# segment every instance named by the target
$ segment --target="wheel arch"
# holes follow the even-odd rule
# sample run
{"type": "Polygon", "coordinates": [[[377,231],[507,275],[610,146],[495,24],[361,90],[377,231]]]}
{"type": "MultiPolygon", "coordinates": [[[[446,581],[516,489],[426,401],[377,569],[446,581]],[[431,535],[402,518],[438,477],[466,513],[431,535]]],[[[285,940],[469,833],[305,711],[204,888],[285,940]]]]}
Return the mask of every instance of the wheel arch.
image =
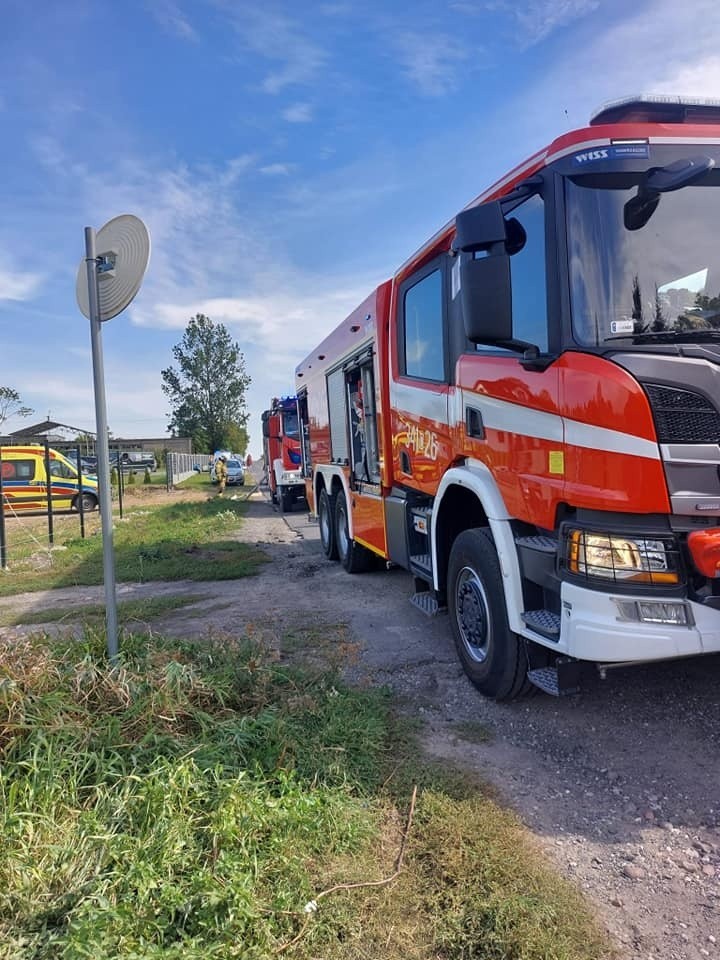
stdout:
{"type": "MultiPolygon", "coordinates": [[[[313,482],[313,488],[316,514],[321,491],[325,488],[330,496],[335,496],[342,491],[346,497],[346,501],[350,506],[350,493],[346,476],[339,468],[330,466],[320,466],[316,470],[313,482]]],[[[350,536],[352,536],[352,514],[349,510],[348,523],[350,536]]]]}
{"type": "Polygon", "coordinates": [[[443,476],[434,503],[431,529],[432,541],[434,587],[440,592],[446,589],[449,559],[453,541],[465,530],[489,525],[492,533],[501,568],[508,619],[511,629],[521,635],[527,632],[522,620],[523,602],[522,581],[510,516],[492,473],[486,465],[479,461],[468,461],[465,465],[452,468],[443,476]]]}

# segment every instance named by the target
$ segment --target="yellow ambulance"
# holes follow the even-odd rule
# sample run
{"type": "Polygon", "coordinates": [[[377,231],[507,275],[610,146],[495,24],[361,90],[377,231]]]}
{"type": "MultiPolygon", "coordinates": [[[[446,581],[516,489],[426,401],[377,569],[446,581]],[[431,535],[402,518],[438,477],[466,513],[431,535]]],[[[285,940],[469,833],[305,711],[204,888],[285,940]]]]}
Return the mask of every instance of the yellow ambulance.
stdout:
{"type": "Polygon", "coordinates": [[[45,447],[40,445],[0,446],[0,474],[2,478],[2,504],[6,515],[41,511],[46,512],[48,508],[48,486],[51,492],[53,510],[79,510],[81,499],[83,511],[91,512],[98,507],[98,482],[96,477],[82,475],[82,487],[76,467],[60,453],[53,449],[49,449],[49,471],[46,470],[45,447]]]}

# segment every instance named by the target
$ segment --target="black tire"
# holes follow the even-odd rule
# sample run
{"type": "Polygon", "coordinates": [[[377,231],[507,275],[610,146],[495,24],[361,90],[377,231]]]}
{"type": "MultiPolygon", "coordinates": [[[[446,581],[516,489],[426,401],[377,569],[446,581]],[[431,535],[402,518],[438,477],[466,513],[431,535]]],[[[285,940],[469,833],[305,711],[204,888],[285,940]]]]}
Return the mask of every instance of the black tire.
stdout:
{"type": "Polygon", "coordinates": [[[352,574],[365,572],[371,568],[374,555],[369,550],[350,538],[349,532],[347,502],[343,492],[339,492],[336,497],[335,508],[335,538],[338,556],[340,562],[347,572],[352,574]]]}
{"type": "Polygon", "coordinates": [[[334,561],[338,560],[338,555],[335,531],[335,496],[328,493],[324,488],[320,493],[318,500],[318,519],[321,544],[326,557],[330,560],[334,561]]]}
{"type": "Polygon", "coordinates": [[[451,549],[448,571],[448,607],[456,648],[462,665],[470,680],[484,696],[499,701],[508,701],[524,695],[530,686],[527,680],[527,655],[523,640],[511,631],[508,623],[502,575],[495,545],[489,528],[466,530],[458,536],[451,549]]]}
{"type": "Polygon", "coordinates": [[[94,511],[98,505],[98,500],[94,495],[87,493],[83,493],[75,496],[72,502],[72,509],[79,512],[80,506],[80,499],[82,496],[83,509],[83,513],[89,513],[94,511]]]}
{"type": "Polygon", "coordinates": [[[292,508],[294,503],[294,498],[291,491],[290,491],[285,488],[281,487],[278,489],[280,508],[282,514],[292,512],[292,508]]]}

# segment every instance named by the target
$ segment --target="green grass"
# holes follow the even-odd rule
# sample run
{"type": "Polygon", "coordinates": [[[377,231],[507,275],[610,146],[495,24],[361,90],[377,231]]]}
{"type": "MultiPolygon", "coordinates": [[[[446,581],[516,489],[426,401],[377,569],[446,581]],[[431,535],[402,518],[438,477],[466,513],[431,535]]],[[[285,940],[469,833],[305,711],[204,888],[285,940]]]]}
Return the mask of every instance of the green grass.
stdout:
{"type": "MultiPolygon", "coordinates": [[[[92,604],[59,606],[55,604],[50,608],[26,610],[18,612],[0,608],[0,626],[8,626],[59,623],[70,623],[96,627],[104,624],[107,609],[103,603],[92,604]]],[[[209,599],[211,594],[194,594],[190,596],[177,595],[152,597],[145,599],[121,601],[117,602],[118,620],[121,627],[137,629],[138,624],[143,624],[168,612],[209,599]]]]}
{"type": "MultiPolygon", "coordinates": [[[[253,574],[265,558],[255,547],[237,541],[233,535],[240,525],[246,508],[242,500],[232,501],[228,497],[180,502],[157,506],[149,502],[126,501],[123,519],[115,518],[114,541],[117,579],[121,582],[233,579],[253,574]]],[[[8,530],[10,567],[0,574],[0,596],[48,588],[103,583],[102,542],[99,533],[80,539],[75,518],[65,517],[66,524],[57,523],[55,543],[67,548],[49,553],[39,539],[21,538],[25,525],[8,530]],[[44,561],[38,568],[33,558],[39,557],[44,561]]]]}
{"type": "Polygon", "coordinates": [[[311,960],[594,960],[608,950],[573,889],[546,869],[515,818],[498,808],[477,783],[423,763],[384,691],[347,689],[328,669],[291,666],[277,652],[247,641],[198,644],[138,636],[124,639],[121,667],[108,671],[99,634],[81,641],[15,640],[0,647],[0,948],[1,960],[154,958],[266,960],[301,933],[297,945],[279,955],[311,960]],[[391,885],[338,891],[320,900],[320,909],[308,919],[303,906],[336,883],[372,881],[391,875],[405,826],[411,782],[421,785],[402,873],[391,885]]]}

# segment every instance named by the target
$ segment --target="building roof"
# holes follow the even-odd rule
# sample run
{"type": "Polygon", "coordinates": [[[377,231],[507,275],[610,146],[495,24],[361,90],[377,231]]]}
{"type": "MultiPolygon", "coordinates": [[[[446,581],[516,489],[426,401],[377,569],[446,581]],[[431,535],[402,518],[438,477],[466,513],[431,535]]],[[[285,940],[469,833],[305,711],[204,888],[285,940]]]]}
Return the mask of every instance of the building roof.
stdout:
{"type": "Polygon", "coordinates": [[[43,435],[59,428],[63,430],[71,431],[76,434],[85,434],[94,437],[95,433],[87,429],[64,424],[48,419],[26,426],[10,433],[9,436],[13,438],[20,438],[43,435]]]}

